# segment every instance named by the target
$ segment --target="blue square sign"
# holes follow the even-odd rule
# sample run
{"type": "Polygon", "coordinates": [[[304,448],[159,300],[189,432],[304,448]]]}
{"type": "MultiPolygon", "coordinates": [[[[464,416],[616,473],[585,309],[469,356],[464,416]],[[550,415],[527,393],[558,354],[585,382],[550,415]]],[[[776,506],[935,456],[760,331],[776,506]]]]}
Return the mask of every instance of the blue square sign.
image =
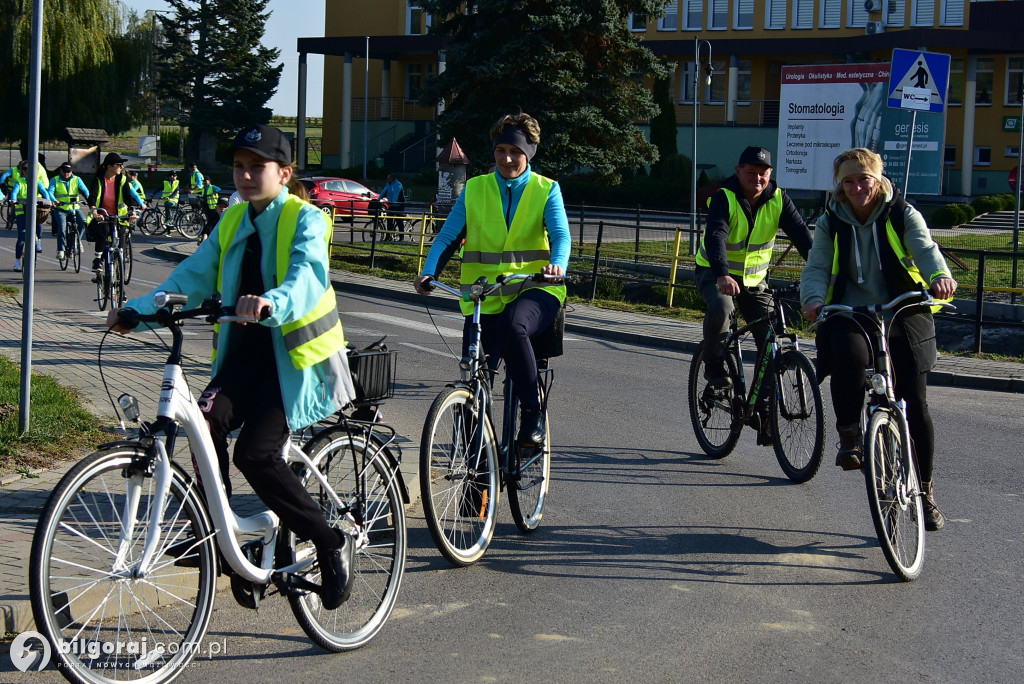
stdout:
{"type": "Polygon", "coordinates": [[[892,108],[913,110],[936,113],[943,113],[946,103],[949,78],[950,55],[946,54],[902,49],[893,49],[887,104],[892,108]]]}

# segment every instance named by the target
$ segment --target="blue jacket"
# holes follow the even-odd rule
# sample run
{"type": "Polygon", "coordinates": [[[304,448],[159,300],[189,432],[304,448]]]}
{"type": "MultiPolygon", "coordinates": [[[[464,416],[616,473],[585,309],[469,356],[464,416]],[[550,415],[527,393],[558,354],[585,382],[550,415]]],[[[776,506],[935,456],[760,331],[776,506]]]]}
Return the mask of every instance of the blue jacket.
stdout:
{"type": "MultiPolygon", "coordinates": [[[[552,185],[544,212],[544,221],[551,247],[551,263],[567,270],[571,247],[571,238],[568,221],[560,188],[557,182],[552,185]]],[[[463,192],[457,199],[441,230],[433,242],[421,275],[437,275],[440,261],[452,253],[451,246],[462,238],[466,229],[466,218],[465,195],[463,192]]],[[[526,172],[514,179],[505,179],[495,170],[499,186],[503,190],[502,197],[503,209],[509,220],[514,216],[526,184],[532,173],[532,169],[528,166],[526,172]]]]}
{"type": "Polygon", "coordinates": [[[378,196],[378,200],[386,198],[389,204],[394,205],[399,203],[399,196],[403,189],[401,182],[396,179],[395,181],[386,184],[378,196]]]}
{"type": "MultiPolygon", "coordinates": [[[[38,195],[43,198],[50,201],[54,201],[54,197],[46,186],[41,178],[37,179],[38,195]]],[[[28,181],[26,177],[22,177],[18,182],[14,184],[8,199],[12,201],[17,201],[20,187],[23,183],[27,185],[28,181]]]]}
{"type": "Polygon", "coordinates": [[[49,188],[50,194],[54,197],[54,201],[56,201],[56,192],[58,183],[65,185],[65,187],[69,187],[70,182],[76,178],[78,178],[79,183],[78,184],[80,194],[88,200],[90,195],[85,180],[72,174],[72,175],[66,182],[58,175],[51,178],[49,188]]]}
{"type": "MultiPolygon", "coordinates": [[[[224,259],[223,302],[229,305],[237,301],[242,259],[247,239],[254,232],[259,232],[262,243],[262,269],[265,292],[261,295],[272,302],[272,315],[260,323],[271,328],[283,403],[290,428],[299,429],[328,417],[343,406],[336,403],[338,388],[329,381],[320,365],[301,370],[295,368],[286,349],[280,326],[299,319],[319,302],[330,283],[324,218],[319,209],[310,204],[300,213],[292,250],[292,260],[287,273],[280,279],[276,273],[276,237],[278,220],[288,191],[286,187],[254,221],[250,207],[238,228],[224,259]]],[[[221,256],[217,226],[209,239],[204,240],[192,255],[178,265],[165,282],[154,289],[184,293],[189,297],[187,308],[196,307],[216,290],[217,274],[221,256]]],[[[215,376],[231,348],[231,339],[238,325],[229,323],[221,325],[217,358],[212,367],[211,376],[215,376]]],[[[125,305],[142,313],[153,313],[156,309],[150,295],[129,300],[125,305]]]]}

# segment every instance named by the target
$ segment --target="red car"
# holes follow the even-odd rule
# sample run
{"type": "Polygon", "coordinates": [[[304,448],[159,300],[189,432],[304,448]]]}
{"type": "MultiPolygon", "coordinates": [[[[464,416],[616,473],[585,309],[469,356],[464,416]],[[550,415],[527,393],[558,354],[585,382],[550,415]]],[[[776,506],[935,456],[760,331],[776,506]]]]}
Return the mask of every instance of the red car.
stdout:
{"type": "Polygon", "coordinates": [[[375,201],[378,194],[359,183],[345,178],[329,177],[317,177],[299,178],[300,182],[305,186],[310,196],[311,203],[320,208],[332,207],[337,215],[369,215],[369,206],[371,201],[375,201]]]}

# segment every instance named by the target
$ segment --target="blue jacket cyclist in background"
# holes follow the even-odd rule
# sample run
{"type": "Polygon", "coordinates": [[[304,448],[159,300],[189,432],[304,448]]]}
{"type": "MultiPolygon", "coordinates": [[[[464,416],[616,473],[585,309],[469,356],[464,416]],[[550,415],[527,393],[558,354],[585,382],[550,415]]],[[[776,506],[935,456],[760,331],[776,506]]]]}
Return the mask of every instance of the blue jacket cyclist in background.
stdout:
{"type": "MultiPolygon", "coordinates": [[[[254,319],[252,324],[225,324],[214,335],[212,379],[199,400],[216,448],[224,484],[228,485],[227,434],[242,427],[235,443],[234,462],[263,502],[278,515],[283,525],[316,546],[321,574],[321,604],[332,611],[348,598],[355,543],[343,530],[332,527],[280,454],[291,432],[328,418],[355,398],[335,296],[329,277],[326,233],[327,225],[322,211],[290,194],[286,186],[293,173],[290,143],[279,129],[257,124],[241,131],[234,140],[234,181],[244,201],[225,212],[212,234],[155,289],[188,294],[190,309],[218,291],[226,304],[234,303],[237,315],[254,319]],[[256,324],[261,312],[270,316],[256,324]]],[[[145,314],[156,311],[150,295],[128,301],[126,307],[145,314]]],[[[106,324],[118,332],[128,332],[119,312],[112,312],[106,324]]]]}
{"type": "MultiPolygon", "coordinates": [[[[752,145],[741,153],[735,172],[710,199],[706,226],[697,256],[694,276],[697,287],[708,308],[703,325],[705,377],[710,385],[726,390],[731,384],[725,364],[725,342],[735,301],[745,321],[753,321],[765,315],[771,305],[771,297],[765,291],[778,228],[782,229],[805,260],[812,244],[811,234],[791,199],[771,179],[772,166],[770,150],[752,145]]],[[[759,402],[758,445],[772,445],[766,402],[759,402]]],[[[754,334],[760,345],[766,330],[760,325],[754,334]]]]}
{"type": "MultiPolygon", "coordinates": [[[[493,283],[498,275],[541,272],[551,276],[564,276],[571,248],[569,225],[558,183],[533,172],[530,165],[540,140],[540,126],[532,116],[518,111],[500,118],[490,131],[495,161],[495,172],[470,179],[432,245],[421,276],[413,283],[420,294],[430,294],[424,286],[426,279],[437,276],[465,237],[465,245],[460,278],[463,292],[482,275],[493,283]]],[[[544,420],[540,410],[537,363],[530,339],[551,327],[566,297],[565,285],[555,282],[517,281],[499,296],[488,298],[481,313],[482,343],[492,369],[503,358],[515,385],[522,410],[519,441],[543,444],[545,440],[544,420]]],[[[463,313],[467,316],[464,332],[463,355],[468,355],[468,339],[472,324],[473,304],[462,302],[463,313]]]]}

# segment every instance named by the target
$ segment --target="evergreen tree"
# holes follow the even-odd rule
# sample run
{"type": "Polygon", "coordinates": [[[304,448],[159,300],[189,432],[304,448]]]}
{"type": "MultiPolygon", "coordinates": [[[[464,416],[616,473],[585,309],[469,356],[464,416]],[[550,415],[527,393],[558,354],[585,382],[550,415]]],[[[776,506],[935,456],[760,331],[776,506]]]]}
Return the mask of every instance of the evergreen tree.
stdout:
{"type": "Polygon", "coordinates": [[[653,165],[653,175],[660,175],[665,161],[678,153],[677,140],[677,124],[674,105],[671,98],[669,78],[658,78],[654,83],[653,92],[654,103],[659,109],[659,113],[651,120],[651,141],[657,148],[659,155],[659,160],[653,165]]]}
{"type": "Polygon", "coordinates": [[[653,18],[662,15],[666,0],[468,0],[421,0],[420,5],[434,16],[431,34],[450,36],[445,71],[426,85],[420,102],[431,105],[444,101],[446,107],[437,124],[443,141],[456,136],[475,166],[486,168],[493,160],[487,131],[497,118],[518,106],[539,120],[542,132],[536,163],[546,174],[557,176],[587,167],[607,182],[618,183],[623,173],[656,161],[659,153],[636,125],[652,118],[658,111],[643,83],[645,77],[666,77],[667,70],[627,27],[628,12],[641,12],[653,18]]]}
{"type": "Polygon", "coordinates": [[[260,43],[271,12],[265,11],[269,0],[166,0],[174,12],[173,17],[161,16],[163,40],[158,52],[158,88],[167,110],[189,129],[188,159],[211,161],[217,140],[223,140],[247,124],[269,122],[272,111],[265,105],[276,92],[283,66],[273,66],[279,55],[279,50],[265,47],[260,43]]]}
{"type": "MultiPolygon", "coordinates": [[[[59,138],[65,127],[103,128],[109,133],[122,133],[145,117],[146,64],[151,45],[151,33],[132,16],[124,14],[118,0],[45,0],[44,10],[40,104],[40,137],[44,140],[59,138]]],[[[26,139],[28,124],[33,2],[29,0],[0,0],[0,44],[6,46],[0,52],[0,91],[7,95],[5,106],[0,109],[0,135],[11,140],[26,139]]]]}

